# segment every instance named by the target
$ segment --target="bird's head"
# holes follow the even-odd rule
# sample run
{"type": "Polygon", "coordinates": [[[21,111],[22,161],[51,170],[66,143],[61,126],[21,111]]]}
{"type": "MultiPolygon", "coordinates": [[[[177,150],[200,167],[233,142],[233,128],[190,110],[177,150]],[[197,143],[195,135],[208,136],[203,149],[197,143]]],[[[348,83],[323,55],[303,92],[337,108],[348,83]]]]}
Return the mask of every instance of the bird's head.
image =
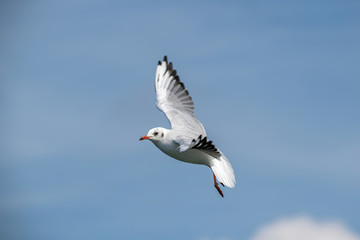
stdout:
{"type": "Polygon", "coordinates": [[[162,139],[165,135],[165,129],[160,127],[155,128],[151,129],[150,129],[148,133],[144,136],[139,139],[139,140],[143,140],[148,139],[152,141],[158,141],[162,139]]]}

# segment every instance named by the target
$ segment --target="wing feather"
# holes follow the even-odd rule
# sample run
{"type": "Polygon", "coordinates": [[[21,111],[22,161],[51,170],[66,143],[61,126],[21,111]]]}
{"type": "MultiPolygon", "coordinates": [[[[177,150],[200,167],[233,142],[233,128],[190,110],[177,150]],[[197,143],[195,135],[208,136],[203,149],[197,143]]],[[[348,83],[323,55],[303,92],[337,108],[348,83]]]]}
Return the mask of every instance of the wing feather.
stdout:
{"type": "Polygon", "coordinates": [[[197,149],[206,153],[210,155],[215,158],[220,159],[221,155],[220,151],[218,150],[212,142],[213,141],[209,141],[206,136],[204,137],[203,138],[201,134],[197,139],[194,139],[192,140],[193,146],[190,147],[193,149],[197,149]]]}
{"type": "Polygon", "coordinates": [[[196,139],[199,135],[206,136],[206,133],[204,127],[196,117],[194,113],[194,104],[192,99],[182,82],[181,82],[176,70],[173,69],[173,64],[168,62],[166,55],[162,61],[159,61],[156,71],[155,84],[157,99],[157,107],[164,112],[168,119],[173,130],[181,132],[189,138],[188,145],[191,144],[192,139],[196,139]]]}

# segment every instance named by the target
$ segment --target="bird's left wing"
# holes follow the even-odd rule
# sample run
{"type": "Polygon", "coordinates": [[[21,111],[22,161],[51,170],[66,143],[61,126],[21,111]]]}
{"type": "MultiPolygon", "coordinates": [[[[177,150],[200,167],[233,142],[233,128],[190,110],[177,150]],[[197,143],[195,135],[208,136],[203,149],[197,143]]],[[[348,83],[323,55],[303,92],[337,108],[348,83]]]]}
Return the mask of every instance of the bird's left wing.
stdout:
{"type": "Polygon", "coordinates": [[[180,150],[184,151],[192,146],[192,140],[197,139],[199,135],[206,136],[205,130],[201,122],[196,117],[194,113],[194,105],[191,97],[177,74],[176,70],[173,69],[172,62],[168,63],[167,57],[165,56],[162,62],[159,61],[156,71],[155,84],[157,99],[157,107],[164,112],[170,122],[172,129],[180,134],[178,141],[180,145],[180,150]]]}

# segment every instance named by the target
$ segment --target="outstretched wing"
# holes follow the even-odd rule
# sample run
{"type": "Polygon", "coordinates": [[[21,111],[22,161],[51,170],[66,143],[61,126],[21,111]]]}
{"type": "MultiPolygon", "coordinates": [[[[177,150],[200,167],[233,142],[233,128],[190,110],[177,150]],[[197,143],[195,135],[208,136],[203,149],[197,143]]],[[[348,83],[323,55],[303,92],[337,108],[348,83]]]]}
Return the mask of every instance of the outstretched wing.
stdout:
{"type": "Polygon", "coordinates": [[[164,112],[170,122],[172,129],[180,133],[183,139],[179,139],[181,145],[183,145],[180,150],[183,151],[190,146],[192,139],[196,139],[199,135],[206,136],[206,133],[204,127],[196,117],[194,113],[194,105],[191,97],[177,74],[176,70],[173,69],[172,62],[168,63],[166,55],[162,62],[159,61],[156,72],[155,82],[155,86],[157,97],[157,107],[164,112]]]}

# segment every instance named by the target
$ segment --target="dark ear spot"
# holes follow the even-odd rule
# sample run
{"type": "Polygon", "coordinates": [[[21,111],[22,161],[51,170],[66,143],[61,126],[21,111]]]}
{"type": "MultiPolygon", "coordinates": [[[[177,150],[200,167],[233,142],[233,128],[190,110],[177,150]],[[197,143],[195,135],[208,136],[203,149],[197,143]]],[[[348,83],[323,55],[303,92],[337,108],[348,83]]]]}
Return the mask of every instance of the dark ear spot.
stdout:
{"type": "Polygon", "coordinates": [[[164,137],[164,133],[161,133],[161,137],[164,137]]]}

